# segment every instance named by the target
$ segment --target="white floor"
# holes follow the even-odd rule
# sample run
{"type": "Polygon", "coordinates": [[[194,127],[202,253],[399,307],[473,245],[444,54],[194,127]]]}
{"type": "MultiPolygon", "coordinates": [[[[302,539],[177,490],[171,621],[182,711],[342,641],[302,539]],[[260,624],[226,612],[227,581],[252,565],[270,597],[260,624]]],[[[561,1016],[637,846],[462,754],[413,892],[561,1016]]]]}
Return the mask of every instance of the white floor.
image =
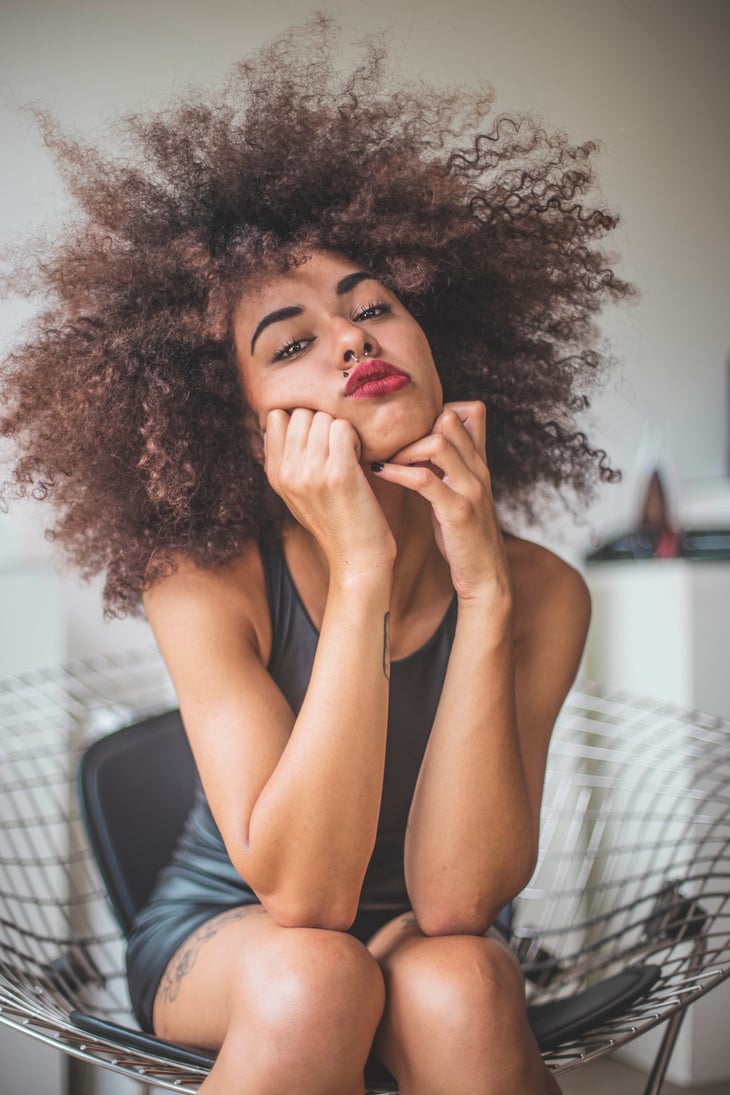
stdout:
{"type": "MultiPolygon", "coordinates": [[[[0,1025],[0,1095],[59,1095],[66,1087],[61,1076],[68,1066],[68,1059],[57,1051],[21,1034],[10,1031],[0,1025]]],[[[643,1095],[647,1078],[644,1074],[615,1060],[604,1058],[558,1077],[563,1095],[643,1095]]],[[[131,1080],[100,1069],[94,1069],[83,1078],[79,1075],[72,1077],[66,1095],[87,1095],[92,1088],[96,1095],[138,1095],[140,1087],[131,1080]]],[[[683,1087],[666,1082],[660,1095],[730,1095],[730,1083],[726,1082],[699,1087],[683,1087]]],[[[154,1095],[165,1095],[160,1089],[154,1089],[154,1095]]]]}
{"type": "MultiPolygon", "coordinates": [[[[646,1075],[617,1061],[603,1059],[557,1078],[564,1095],[643,1095],[647,1080],[646,1075]]],[[[661,1095],[730,1095],[730,1086],[727,1082],[699,1087],[685,1087],[666,1082],[662,1088],[661,1095]]]]}

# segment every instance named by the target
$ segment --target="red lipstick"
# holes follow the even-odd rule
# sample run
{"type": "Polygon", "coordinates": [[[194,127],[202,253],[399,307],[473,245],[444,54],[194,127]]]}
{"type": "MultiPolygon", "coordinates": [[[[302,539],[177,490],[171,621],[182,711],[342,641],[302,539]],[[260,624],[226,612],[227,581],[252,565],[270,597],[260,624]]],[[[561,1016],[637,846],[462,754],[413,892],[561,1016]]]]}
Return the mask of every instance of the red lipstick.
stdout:
{"type": "Polygon", "coordinates": [[[411,383],[411,378],[407,373],[384,361],[376,359],[370,359],[360,363],[348,379],[344,393],[346,397],[357,398],[371,398],[390,394],[401,389],[411,383]]]}

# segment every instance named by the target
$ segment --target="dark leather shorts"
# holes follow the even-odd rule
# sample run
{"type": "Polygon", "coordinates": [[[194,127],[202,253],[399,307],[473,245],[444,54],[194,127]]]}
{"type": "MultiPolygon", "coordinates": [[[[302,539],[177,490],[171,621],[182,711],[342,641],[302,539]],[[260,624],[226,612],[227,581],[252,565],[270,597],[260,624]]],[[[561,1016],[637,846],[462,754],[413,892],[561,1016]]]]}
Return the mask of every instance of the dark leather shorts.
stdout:
{"type": "MultiPolygon", "coordinates": [[[[141,913],[134,926],[127,948],[127,973],[130,996],[135,1015],[143,1031],[153,1032],[152,1016],[155,997],[165,970],[175,953],[196,930],[207,921],[231,909],[260,903],[252,892],[249,900],[246,894],[238,894],[236,902],[195,904],[172,900],[156,900],[141,913]]],[[[348,933],[365,943],[386,923],[399,914],[398,909],[378,910],[362,909],[348,933]]]]}

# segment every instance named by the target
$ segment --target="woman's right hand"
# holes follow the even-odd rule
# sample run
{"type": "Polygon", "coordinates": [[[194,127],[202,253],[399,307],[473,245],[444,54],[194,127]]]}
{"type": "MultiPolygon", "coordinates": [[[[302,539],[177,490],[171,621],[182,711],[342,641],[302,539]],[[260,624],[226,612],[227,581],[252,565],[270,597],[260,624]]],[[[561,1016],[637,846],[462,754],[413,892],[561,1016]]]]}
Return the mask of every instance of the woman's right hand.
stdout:
{"type": "Polygon", "coordinates": [[[297,408],[290,413],[280,409],[270,411],[267,417],[265,436],[265,471],[271,486],[284,501],[294,517],[315,539],[327,558],[331,573],[370,573],[383,566],[392,567],[396,549],[392,532],[359,462],[361,442],[352,424],[321,411],[297,408]]]}

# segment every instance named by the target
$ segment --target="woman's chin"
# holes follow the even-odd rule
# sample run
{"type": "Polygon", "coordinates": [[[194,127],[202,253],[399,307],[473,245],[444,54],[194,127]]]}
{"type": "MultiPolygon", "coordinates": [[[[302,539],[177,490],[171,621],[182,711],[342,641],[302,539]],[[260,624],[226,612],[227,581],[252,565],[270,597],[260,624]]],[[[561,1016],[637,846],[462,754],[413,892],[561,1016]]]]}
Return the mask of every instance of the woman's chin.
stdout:
{"type": "Polygon", "coordinates": [[[358,431],[361,443],[361,450],[360,461],[364,466],[374,462],[388,462],[398,453],[409,445],[430,434],[436,416],[421,421],[411,420],[399,429],[386,432],[379,432],[374,436],[368,436],[368,432],[362,429],[358,431]]]}
{"type": "MultiPolygon", "coordinates": [[[[364,467],[368,467],[374,463],[388,463],[407,445],[412,442],[407,441],[402,444],[398,444],[394,447],[386,447],[381,444],[372,446],[363,444],[359,459],[360,464],[364,467]]],[[[411,440],[417,440],[416,437],[411,440]]]]}

